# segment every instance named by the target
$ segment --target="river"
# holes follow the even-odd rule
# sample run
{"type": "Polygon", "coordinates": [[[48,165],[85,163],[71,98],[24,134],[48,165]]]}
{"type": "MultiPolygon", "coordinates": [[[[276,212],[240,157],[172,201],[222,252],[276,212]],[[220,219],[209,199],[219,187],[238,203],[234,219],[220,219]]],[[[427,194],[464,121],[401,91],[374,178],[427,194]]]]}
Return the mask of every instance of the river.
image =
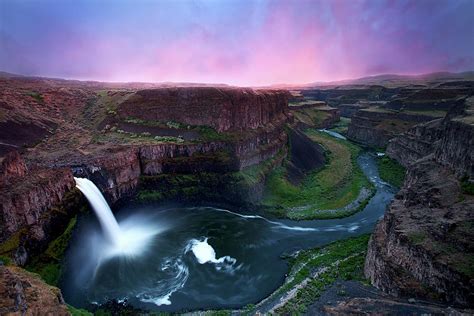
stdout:
{"type": "Polygon", "coordinates": [[[288,269],[287,261],[281,256],[298,250],[325,245],[336,240],[371,232],[393,197],[396,189],[379,179],[375,154],[366,152],[358,157],[358,162],[365,174],[375,186],[376,192],[362,211],[343,219],[300,221],[269,219],[256,214],[235,213],[228,210],[209,207],[166,207],[126,205],[115,214],[121,227],[141,225],[155,228],[154,236],[139,253],[120,256],[108,255],[96,245],[101,245],[100,226],[92,214],[80,218],[67,252],[61,283],[61,288],[67,302],[78,307],[86,307],[92,304],[100,304],[110,299],[125,300],[136,307],[148,310],[169,311],[179,311],[201,309],[238,308],[264,299],[282,284],[288,269]]]}

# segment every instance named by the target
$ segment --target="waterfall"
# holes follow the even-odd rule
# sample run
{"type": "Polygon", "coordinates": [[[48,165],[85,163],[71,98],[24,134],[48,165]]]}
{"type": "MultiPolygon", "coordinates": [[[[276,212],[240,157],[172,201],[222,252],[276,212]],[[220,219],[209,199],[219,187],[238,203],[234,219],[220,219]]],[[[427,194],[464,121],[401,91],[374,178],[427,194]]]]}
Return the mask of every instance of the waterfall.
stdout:
{"type": "Polygon", "coordinates": [[[112,243],[116,244],[120,243],[121,237],[121,230],[110,208],[105,199],[100,191],[93,182],[85,178],[75,178],[76,186],[85,196],[91,205],[100,223],[103,230],[112,243]]]}

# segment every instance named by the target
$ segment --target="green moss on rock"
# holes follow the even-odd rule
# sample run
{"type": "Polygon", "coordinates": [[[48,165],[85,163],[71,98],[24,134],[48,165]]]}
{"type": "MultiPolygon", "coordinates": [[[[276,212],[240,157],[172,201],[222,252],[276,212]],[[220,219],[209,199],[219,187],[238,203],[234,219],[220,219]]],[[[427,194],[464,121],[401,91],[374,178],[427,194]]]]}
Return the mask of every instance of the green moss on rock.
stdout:
{"type": "Polygon", "coordinates": [[[384,181],[389,183],[394,186],[400,188],[402,185],[405,177],[406,169],[396,161],[386,156],[383,156],[377,160],[380,177],[384,181]]]}

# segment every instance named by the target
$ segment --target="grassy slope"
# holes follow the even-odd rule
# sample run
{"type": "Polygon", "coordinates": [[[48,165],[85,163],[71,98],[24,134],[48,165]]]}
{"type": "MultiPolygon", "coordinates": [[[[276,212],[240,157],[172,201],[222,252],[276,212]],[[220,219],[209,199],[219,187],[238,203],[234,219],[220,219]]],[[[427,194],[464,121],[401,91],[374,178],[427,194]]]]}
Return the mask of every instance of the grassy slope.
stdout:
{"type": "Polygon", "coordinates": [[[355,210],[335,212],[324,212],[328,210],[342,208],[357,198],[362,188],[371,188],[371,184],[364,175],[357,164],[356,159],[360,151],[358,147],[347,141],[336,139],[324,133],[311,130],[308,134],[312,140],[319,143],[329,151],[329,162],[322,170],[309,174],[300,186],[294,186],[286,179],[284,167],[277,168],[270,176],[267,182],[265,196],[263,204],[270,210],[277,208],[277,214],[294,219],[323,218],[334,218],[346,216],[352,214],[355,210]],[[309,210],[295,210],[296,207],[309,206],[309,210]],[[314,209],[320,210],[315,213],[314,209]]]}
{"type": "MultiPolygon", "coordinates": [[[[278,315],[296,315],[303,314],[307,311],[308,307],[318,299],[323,292],[337,280],[354,280],[362,282],[366,285],[366,280],[363,274],[364,263],[367,250],[367,246],[370,235],[366,234],[360,236],[339,241],[334,242],[324,247],[301,251],[295,256],[289,259],[290,272],[288,274],[283,285],[270,295],[267,299],[256,305],[250,304],[239,311],[242,315],[253,315],[258,311],[262,312],[261,307],[268,301],[273,302],[272,306],[279,305],[272,313],[278,315]],[[292,295],[295,289],[298,289],[295,295],[292,295]],[[280,301],[285,303],[280,305],[280,301]]],[[[204,311],[201,315],[211,316],[222,315],[231,315],[233,311],[227,310],[204,311]]]]}
{"type": "Polygon", "coordinates": [[[298,290],[297,294],[282,306],[276,310],[277,314],[298,314],[306,312],[308,306],[312,304],[322,293],[324,289],[339,279],[346,280],[354,280],[365,281],[363,274],[363,269],[369,236],[368,234],[357,237],[335,242],[323,248],[316,249],[300,252],[294,259],[290,260],[291,269],[286,282],[278,291],[287,291],[299,284],[305,279],[309,281],[302,288],[298,290]],[[313,271],[325,268],[316,278],[311,277],[313,271]]]}
{"type": "Polygon", "coordinates": [[[41,255],[33,259],[31,263],[26,268],[26,270],[39,274],[44,281],[49,285],[58,286],[58,282],[61,274],[61,261],[70,239],[76,223],[76,217],[73,217],[70,221],[64,233],[50,243],[46,251],[41,255]]]}
{"type": "Polygon", "coordinates": [[[386,156],[378,159],[377,162],[381,179],[391,184],[396,187],[400,188],[403,183],[405,175],[406,169],[402,166],[396,161],[386,156]]]}
{"type": "Polygon", "coordinates": [[[320,126],[330,115],[328,112],[319,110],[316,108],[303,108],[305,109],[300,109],[293,111],[293,114],[297,120],[302,122],[310,126],[320,126]]]}
{"type": "Polygon", "coordinates": [[[340,121],[335,124],[330,130],[341,134],[346,134],[348,129],[349,123],[350,125],[351,120],[350,118],[342,117],[340,117],[340,121]]]}

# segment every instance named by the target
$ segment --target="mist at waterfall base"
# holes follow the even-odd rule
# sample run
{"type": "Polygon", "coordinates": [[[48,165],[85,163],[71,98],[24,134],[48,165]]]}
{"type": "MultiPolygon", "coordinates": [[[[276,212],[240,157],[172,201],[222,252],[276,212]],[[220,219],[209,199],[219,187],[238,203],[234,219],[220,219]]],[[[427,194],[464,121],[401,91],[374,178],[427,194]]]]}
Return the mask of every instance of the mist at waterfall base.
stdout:
{"type": "Polygon", "coordinates": [[[228,210],[209,207],[166,207],[128,205],[121,208],[116,215],[120,236],[113,237],[113,233],[103,228],[104,223],[91,213],[80,218],[67,253],[61,286],[65,298],[68,303],[78,307],[88,307],[92,304],[101,304],[111,300],[126,301],[133,306],[147,310],[176,311],[199,309],[236,308],[260,301],[281,285],[288,270],[287,261],[281,256],[302,249],[321,246],[336,240],[371,232],[376,222],[383,214],[394,193],[394,189],[379,178],[374,155],[367,153],[360,156],[358,161],[364,172],[375,185],[377,192],[362,211],[344,219],[303,221],[275,220],[252,214],[236,213],[228,210]]]}

